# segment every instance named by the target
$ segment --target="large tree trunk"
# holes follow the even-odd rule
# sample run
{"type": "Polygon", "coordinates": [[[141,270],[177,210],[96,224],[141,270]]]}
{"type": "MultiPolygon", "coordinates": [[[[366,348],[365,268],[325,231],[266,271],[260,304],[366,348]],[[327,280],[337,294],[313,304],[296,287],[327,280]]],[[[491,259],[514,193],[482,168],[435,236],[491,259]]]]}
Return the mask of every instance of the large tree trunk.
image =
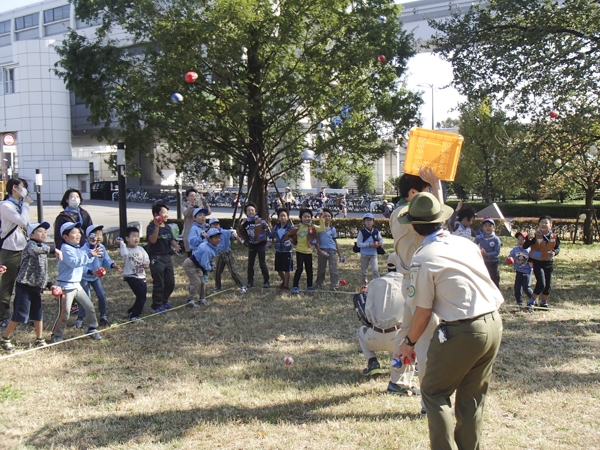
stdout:
{"type": "Polygon", "coordinates": [[[588,186],[586,190],[585,201],[585,208],[586,218],[583,225],[583,239],[585,244],[588,245],[593,244],[592,222],[594,213],[593,208],[593,200],[595,192],[595,185],[588,186]]]}

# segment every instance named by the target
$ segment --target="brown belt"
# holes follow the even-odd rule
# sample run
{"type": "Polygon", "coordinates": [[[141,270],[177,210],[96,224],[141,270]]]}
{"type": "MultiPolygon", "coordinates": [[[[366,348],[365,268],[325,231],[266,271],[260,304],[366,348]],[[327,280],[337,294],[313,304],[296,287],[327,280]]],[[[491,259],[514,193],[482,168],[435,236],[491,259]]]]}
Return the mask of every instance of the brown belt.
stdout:
{"type": "Polygon", "coordinates": [[[372,326],[372,329],[377,332],[380,333],[384,334],[396,331],[401,328],[402,323],[400,322],[397,323],[397,324],[391,327],[384,329],[374,326],[372,326]]]}

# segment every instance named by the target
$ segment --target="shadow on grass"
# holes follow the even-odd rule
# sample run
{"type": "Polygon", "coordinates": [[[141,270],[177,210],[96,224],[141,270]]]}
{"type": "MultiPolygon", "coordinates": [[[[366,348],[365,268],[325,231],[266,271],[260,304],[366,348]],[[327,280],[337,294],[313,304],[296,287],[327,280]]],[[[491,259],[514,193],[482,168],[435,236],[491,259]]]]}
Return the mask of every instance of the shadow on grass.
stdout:
{"type": "Polygon", "coordinates": [[[419,414],[376,413],[372,414],[365,413],[329,414],[321,410],[354,400],[356,395],[339,395],[310,401],[292,401],[265,407],[245,407],[228,403],[213,407],[174,410],[155,413],[126,415],[122,413],[84,420],[49,424],[38,430],[35,435],[27,440],[26,444],[35,448],[45,448],[57,446],[67,446],[71,448],[85,449],[93,447],[120,444],[143,437],[145,441],[171,442],[179,440],[196,427],[201,428],[205,425],[248,424],[257,421],[274,425],[285,423],[295,425],[319,423],[343,419],[383,421],[388,420],[419,419],[419,414]]]}

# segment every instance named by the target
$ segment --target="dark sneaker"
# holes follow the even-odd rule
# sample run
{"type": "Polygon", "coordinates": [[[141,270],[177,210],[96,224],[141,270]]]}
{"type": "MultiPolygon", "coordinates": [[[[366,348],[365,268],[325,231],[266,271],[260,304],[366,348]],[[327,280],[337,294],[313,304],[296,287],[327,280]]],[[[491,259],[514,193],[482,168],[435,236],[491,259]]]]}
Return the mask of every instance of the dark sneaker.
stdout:
{"type": "Polygon", "coordinates": [[[251,282],[249,281],[246,285],[247,288],[252,288],[253,286],[253,282],[251,282]]]}
{"type": "Polygon", "coordinates": [[[293,294],[299,294],[299,290],[298,287],[292,287],[291,292],[293,294]]]}
{"type": "Polygon", "coordinates": [[[39,348],[48,346],[48,345],[44,338],[36,338],[34,345],[39,348]]]}
{"type": "Polygon", "coordinates": [[[189,307],[196,307],[197,305],[193,299],[187,299],[186,301],[186,305],[189,307]]]}
{"type": "Polygon", "coordinates": [[[265,281],[263,285],[264,288],[270,288],[270,283],[269,281],[265,281]]]}
{"type": "Polygon", "coordinates": [[[413,387],[409,388],[405,388],[398,385],[390,381],[387,388],[387,392],[396,394],[401,395],[406,395],[410,396],[414,395],[417,396],[421,395],[420,390],[420,389],[413,387]]]}
{"type": "Polygon", "coordinates": [[[84,328],[83,327],[83,319],[81,318],[77,318],[77,320],[75,322],[75,328],[80,329],[84,328]]]}
{"type": "Polygon", "coordinates": [[[161,306],[158,307],[154,309],[151,309],[152,312],[157,313],[164,313],[166,310],[161,306]]]}
{"type": "Polygon", "coordinates": [[[93,340],[101,340],[102,338],[102,336],[97,332],[98,330],[94,328],[90,328],[86,331],[85,335],[90,335],[90,338],[93,340]]]}
{"type": "Polygon", "coordinates": [[[548,306],[548,302],[542,302],[540,305],[541,308],[545,308],[548,309],[549,305],[548,306]]]}
{"type": "Polygon", "coordinates": [[[245,294],[247,291],[247,290],[246,286],[241,286],[239,290],[240,295],[241,294],[245,294]]]}
{"type": "Polygon", "coordinates": [[[164,310],[168,310],[172,309],[172,307],[169,302],[165,302],[162,306],[162,307],[164,310]]]}
{"type": "Polygon", "coordinates": [[[523,307],[523,301],[518,301],[517,304],[518,307],[523,307]]]}
{"type": "Polygon", "coordinates": [[[307,287],[307,291],[314,291],[314,288],[312,286],[308,286],[310,287],[307,287]]]}
{"type": "Polygon", "coordinates": [[[212,288],[211,291],[212,292],[218,292],[222,290],[222,288],[220,287],[216,287],[216,286],[212,288]]]}
{"type": "Polygon", "coordinates": [[[138,316],[129,316],[128,320],[129,319],[131,322],[140,323],[144,321],[138,316]]]}
{"type": "Polygon", "coordinates": [[[424,406],[423,408],[422,406],[421,411],[421,416],[426,416],[427,414],[427,412],[424,406]]]}
{"type": "Polygon", "coordinates": [[[5,328],[7,327],[10,321],[10,319],[4,319],[0,321],[0,328],[4,329],[5,328]]]}
{"type": "Polygon", "coordinates": [[[379,362],[375,360],[368,364],[367,368],[364,369],[362,373],[366,376],[371,376],[377,374],[383,373],[383,371],[380,366],[379,362]]]}
{"type": "Polygon", "coordinates": [[[51,341],[54,343],[62,342],[63,340],[63,338],[61,337],[57,337],[53,335],[51,335],[51,341]]]}
{"type": "Polygon", "coordinates": [[[200,299],[199,302],[200,305],[205,306],[209,306],[209,304],[206,299],[200,299]]]}
{"type": "Polygon", "coordinates": [[[0,345],[5,351],[12,352],[16,349],[15,348],[12,344],[10,338],[1,337],[0,340],[0,345]]]}
{"type": "Polygon", "coordinates": [[[106,315],[101,315],[99,319],[99,324],[106,327],[110,326],[110,322],[106,315]]]}
{"type": "Polygon", "coordinates": [[[530,312],[531,311],[534,309],[532,308],[536,306],[536,300],[532,298],[530,298],[529,302],[528,300],[527,308],[530,312]]]}

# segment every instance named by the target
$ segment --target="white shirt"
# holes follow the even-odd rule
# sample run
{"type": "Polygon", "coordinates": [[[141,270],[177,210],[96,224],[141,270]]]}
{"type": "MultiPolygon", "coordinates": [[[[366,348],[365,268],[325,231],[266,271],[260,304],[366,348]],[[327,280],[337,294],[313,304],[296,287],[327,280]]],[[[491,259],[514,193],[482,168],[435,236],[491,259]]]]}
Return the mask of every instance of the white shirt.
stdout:
{"type": "Polygon", "coordinates": [[[5,237],[17,224],[18,228],[4,241],[2,248],[7,250],[16,251],[21,251],[27,246],[26,230],[22,229],[28,226],[30,219],[30,207],[29,203],[23,202],[21,209],[21,213],[19,213],[18,208],[15,204],[10,201],[7,200],[0,202],[0,220],[2,221],[1,228],[1,236],[5,237]]]}

